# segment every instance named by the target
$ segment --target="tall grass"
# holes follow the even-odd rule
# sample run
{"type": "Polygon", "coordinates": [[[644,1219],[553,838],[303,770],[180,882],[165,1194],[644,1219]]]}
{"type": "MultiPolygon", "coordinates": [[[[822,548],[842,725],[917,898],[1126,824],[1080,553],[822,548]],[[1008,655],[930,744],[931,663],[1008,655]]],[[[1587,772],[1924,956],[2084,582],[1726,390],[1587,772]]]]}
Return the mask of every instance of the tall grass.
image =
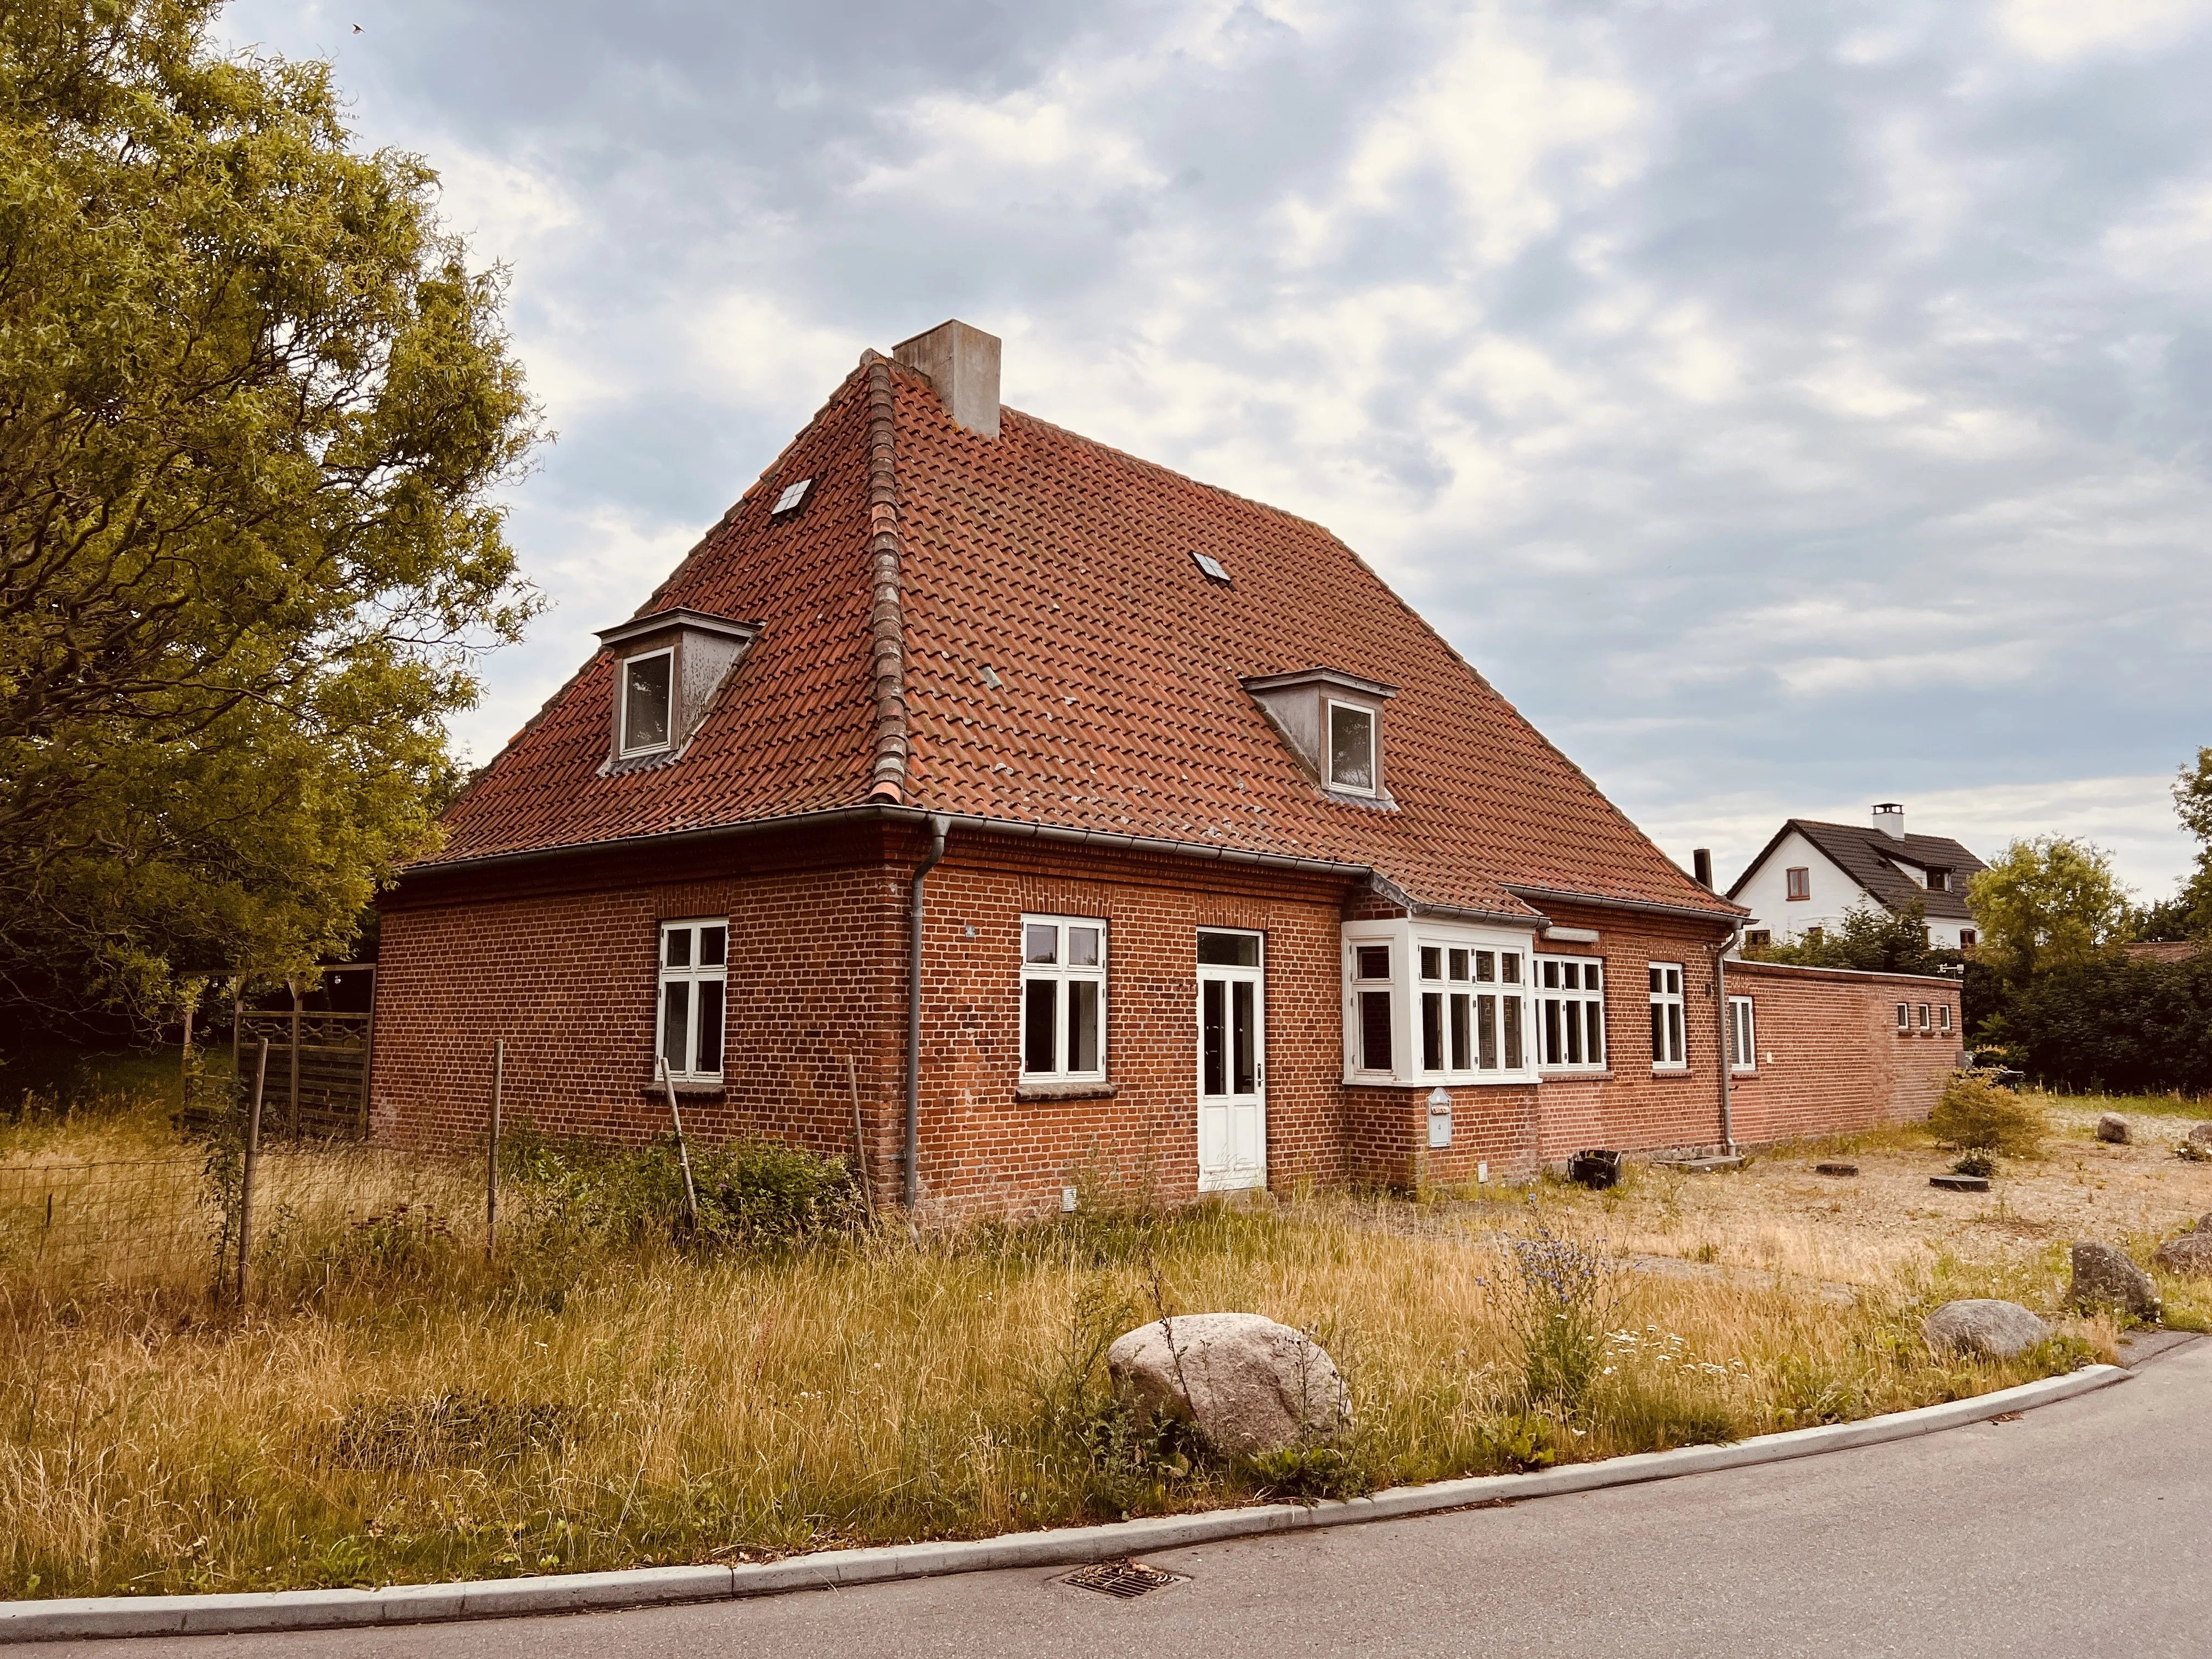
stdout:
{"type": "MultiPolygon", "coordinates": [[[[1381,1224],[1374,1205],[1338,1200],[1069,1218],[1057,1224],[919,1238],[853,1224],[831,1177],[801,1196],[824,1207],[800,1232],[755,1224],[720,1237],[589,1214],[613,1184],[637,1187],[614,1215],[665,1215],[665,1176],[538,1150],[515,1176],[497,1257],[483,1248],[480,1164],[437,1164],[357,1147],[270,1154],[257,1297],[244,1310],[209,1298],[205,1235],[182,1227],[172,1252],[71,1284],[0,1272],[0,1589],[17,1596],[380,1583],[736,1558],[844,1544],[978,1534],[1583,1459],[1906,1406],[2006,1385],[2056,1360],[2001,1366],[1937,1359],[1917,1340],[1917,1320],[1939,1293],[1978,1288],[1904,1273],[1843,1307],[1788,1288],[1605,1273],[1595,1376],[1578,1371],[1577,1399],[1533,1387],[1516,1250],[1548,1223],[1501,1205],[1418,1232],[1381,1224]],[[1357,1425],[1327,1462],[1236,1464],[1133,1430],[1109,1399],[1101,1359],[1110,1337],[1160,1313],[1248,1309],[1312,1331],[1350,1379],[1357,1425]]],[[[1607,1247],[1576,1218],[1571,1248],[1597,1261],[1607,1247]]]]}

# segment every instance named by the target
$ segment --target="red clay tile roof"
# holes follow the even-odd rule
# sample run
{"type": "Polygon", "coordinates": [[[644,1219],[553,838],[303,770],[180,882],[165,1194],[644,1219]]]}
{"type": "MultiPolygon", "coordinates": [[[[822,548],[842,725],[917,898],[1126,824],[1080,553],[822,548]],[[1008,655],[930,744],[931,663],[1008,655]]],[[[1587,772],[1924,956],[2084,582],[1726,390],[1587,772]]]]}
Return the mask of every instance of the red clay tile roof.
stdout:
{"type": "Polygon", "coordinates": [[[680,760],[605,778],[612,662],[596,659],[507,747],[450,812],[438,863],[859,805],[878,782],[878,688],[870,672],[869,380],[890,390],[901,564],[906,802],[936,811],[1369,866],[1427,906],[1527,915],[1516,887],[1739,915],[1674,865],[1341,542],[1317,525],[1191,480],[1008,409],[995,441],[953,424],[926,379],[881,360],[864,365],[647,603],[765,623],[680,760]],[[1239,678],[1323,665],[1399,688],[1383,714],[1385,780],[1395,811],[1329,799],[1307,776],[1239,678]],[[803,510],[787,520],[768,513],[783,485],[811,476],[816,486],[803,510]],[[1208,581],[1193,552],[1219,559],[1234,585],[1208,581]]]}

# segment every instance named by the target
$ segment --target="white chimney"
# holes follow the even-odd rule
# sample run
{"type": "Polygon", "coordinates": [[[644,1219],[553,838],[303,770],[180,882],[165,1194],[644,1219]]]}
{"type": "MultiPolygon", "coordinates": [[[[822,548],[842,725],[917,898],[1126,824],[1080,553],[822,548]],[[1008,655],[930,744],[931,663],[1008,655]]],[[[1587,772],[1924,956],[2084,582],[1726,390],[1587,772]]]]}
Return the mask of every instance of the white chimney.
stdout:
{"type": "Polygon", "coordinates": [[[1876,804],[1872,810],[1873,828],[1897,840],[1905,840],[1905,807],[1899,803],[1876,804]]]}
{"type": "Polygon", "coordinates": [[[1000,434],[1000,339],[959,321],[951,320],[896,345],[892,354],[896,362],[928,378],[956,424],[994,440],[1000,434]]]}

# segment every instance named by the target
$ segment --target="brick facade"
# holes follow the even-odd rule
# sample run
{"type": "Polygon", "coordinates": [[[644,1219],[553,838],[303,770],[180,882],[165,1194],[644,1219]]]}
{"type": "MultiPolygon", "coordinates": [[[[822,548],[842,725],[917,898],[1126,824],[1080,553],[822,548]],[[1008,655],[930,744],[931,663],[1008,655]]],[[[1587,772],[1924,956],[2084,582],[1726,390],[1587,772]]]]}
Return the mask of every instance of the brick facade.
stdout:
{"type": "MultiPolygon", "coordinates": [[[[1506,1177],[1587,1146],[1692,1148],[1720,1144],[1722,1030],[1712,977],[1719,933],[1708,922],[1599,908],[1556,909],[1555,924],[1596,932],[1598,941],[1535,947],[1605,961],[1608,1064],[1603,1073],[1452,1089],[1451,1146],[1428,1146],[1430,1089],[1344,1083],[1339,930],[1344,920],[1390,914],[1348,878],[957,832],[926,888],[919,1169],[925,1214],[939,1218],[1045,1212],[1073,1185],[1099,1200],[1184,1202],[1196,1194],[1197,931],[1206,927],[1256,930],[1265,936],[1267,1176],[1270,1186],[1471,1182],[1480,1164],[1506,1177]],[[1030,1098],[1019,1086],[1018,923],[1024,912],[1101,918],[1108,924],[1108,1085],[1030,1098]],[[1687,1067],[1655,1074],[1645,987],[1651,961],[1684,966],[1687,1067]]],[[[635,1143],[666,1130],[665,1098],[651,1085],[658,923],[672,918],[727,915],[731,927],[725,1085],[681,1093],[688,1133],[702,1142],[763,1134],[841,1156],[853,1151],[855,1095],[878,1202],[898,1201],[902,1138],[907,881],[926,844],[915,825],[884,821],[804,836],[773,833],[641,850],[586,852],[506,868],[414,876],[385,908],[373,1079],[373,1133],[389,1145],[481,1146],[488,1118],[494,1040],[507,1042],[505,1111],[547,1132],[635,1143]]],[[[1755,997],[1760,1066],[1734,1085],[1735,1139],[1747,1144],[1924,1114],[1955,1055],[1956,987],[1936,981],[1729,964],[1729,990],[1755,997]],[[1950,1002],[1954,1032],[1947,1042],[1894,1033],[1893,1003],[1950,1002]]]]}

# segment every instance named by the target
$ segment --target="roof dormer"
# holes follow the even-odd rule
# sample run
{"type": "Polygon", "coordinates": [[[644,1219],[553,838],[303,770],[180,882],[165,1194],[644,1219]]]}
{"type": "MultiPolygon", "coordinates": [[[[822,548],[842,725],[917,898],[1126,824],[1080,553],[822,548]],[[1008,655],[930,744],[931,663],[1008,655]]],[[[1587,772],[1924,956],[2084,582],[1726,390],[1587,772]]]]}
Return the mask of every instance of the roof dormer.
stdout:
{"type": "Polygon", "coordinates": [[[1328,667],[1317,667],[1285,673],[1245,678],[1241,681],[1316,782],[1332,797],[1363,804],[1395,805],[1387,790],[1384,765],[1383,704],[1396,695],[1396,688],[1328,667]]]}
{"type": "Polygon", "coordinates": [[[681,754],[730,670],[760,633],[762,625],[678,608],[647,615],[598,634],[603,647],[616,656],[610,729],[610,754],[602,773],[635,769],[671,760],[681,754]]]}

